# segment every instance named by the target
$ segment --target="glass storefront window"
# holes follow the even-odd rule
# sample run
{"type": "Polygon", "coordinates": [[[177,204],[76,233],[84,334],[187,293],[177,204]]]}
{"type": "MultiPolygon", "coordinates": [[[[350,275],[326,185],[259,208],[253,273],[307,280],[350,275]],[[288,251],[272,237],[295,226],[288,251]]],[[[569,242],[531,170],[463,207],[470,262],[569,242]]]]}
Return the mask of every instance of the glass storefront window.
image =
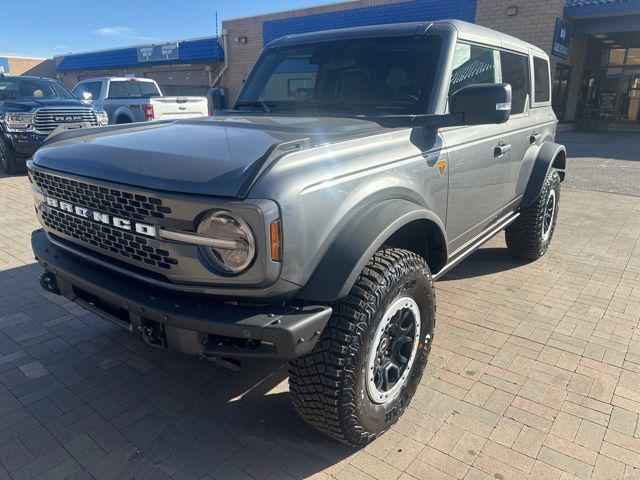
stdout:
{"type": "Polygon", "coordinates": [[[629,65],[640,65],[640,48],[629,48],[627,54],[626,64],[629,65]]]}
{"type": "Polygon", "coordinates": [[[601,51],[601,66],[620,66],[624,65],[626,49],[607,49],[601,51]]]}

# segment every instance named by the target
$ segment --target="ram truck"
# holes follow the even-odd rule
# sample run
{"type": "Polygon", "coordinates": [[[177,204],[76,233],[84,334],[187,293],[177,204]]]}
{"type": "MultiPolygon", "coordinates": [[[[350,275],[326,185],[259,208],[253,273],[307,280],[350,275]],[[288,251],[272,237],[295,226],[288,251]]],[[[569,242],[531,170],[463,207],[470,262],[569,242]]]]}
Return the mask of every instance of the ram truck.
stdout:
{"type": "Polygon", "coordinates": [[[112,124],[118,124],[158,120],[172,120],[203,117],[208,115],[208,101],[206,97],[187,96],[183,97],[164,97],[155,80],[144,78],[136,78],[104,77],[83,80],[76,85],[73,90],[75,96],[90,102],[95,106],[106,111],[112,124]]]}
{"type": "Polygon", "coordinates": [[[362,447],[396,423],[415,393],[428,360],[436,327],[434,282],[494,235],[504,230],[509,251],[530,261],[545,255],[554,234],[565,167],[566,149],[555,141],[557,119],[551,107],[549,57],[539,48],[495,31],[453,19],[434,22],[374,26],[287,36],[269,43],[260,55],[233,107],[207,119],[106,127],[84,132],[61,132],[39,150],[28,166],[42,229],[33,233],[31,246],[44,270],[40,284],[140,336],[147,344],[209,359],[220,365],[235,366],[244,358],[290,360],[290,394],[294,408],[306,421],[341,442],[362,447]]]}
{"type": "Polygon", "coordinates": [[[0,73],[0,169],[7,174],[25,173],[26,162],[53,132],[63,129],[95,127],[108,124],[107,114],[99,108],[93,107],[75,98],[67,88],[54,79],[29,76],[10,76],[0,73]]]}

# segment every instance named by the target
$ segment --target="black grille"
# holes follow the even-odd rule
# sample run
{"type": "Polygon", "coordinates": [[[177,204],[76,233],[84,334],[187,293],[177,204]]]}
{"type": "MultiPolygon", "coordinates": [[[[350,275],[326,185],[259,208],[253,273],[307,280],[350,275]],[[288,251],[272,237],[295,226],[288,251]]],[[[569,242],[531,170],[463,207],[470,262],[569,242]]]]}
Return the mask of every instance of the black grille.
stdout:
{"type": "Polygon", "coordinates": [[[149,217],[164,218],[165,214],[171,213],[171,209],[163,205],[162,199],[136,194],[83,182],[33,170],[30,173],[33,180],[44,193],[59,200],[63,200],[72,204],[120,217],[144,221],[149,217]]]}
{"type": "Polygon", "coordinates": [[[64,235],[111,253],[149,265],[167,269],[178,263],[176,259],[170,257],[168,251],[149,246],[147,238],[116,229],[104,224],[94,222],[56,210],[46,209],[42,213],[42,217],[46,226],[64,235]]]}
{"type": "Polygon", "coordinates": [[[91,108],[83,107],[63,107],[59,108],[41,108],[36,113],[34,122],[36,130],[43,133],[50,133],[57,127],[62,124],[75,123],[81,122],[86,123],[94,127],[99,125],[97,119],[95,112],[91,108]]]}

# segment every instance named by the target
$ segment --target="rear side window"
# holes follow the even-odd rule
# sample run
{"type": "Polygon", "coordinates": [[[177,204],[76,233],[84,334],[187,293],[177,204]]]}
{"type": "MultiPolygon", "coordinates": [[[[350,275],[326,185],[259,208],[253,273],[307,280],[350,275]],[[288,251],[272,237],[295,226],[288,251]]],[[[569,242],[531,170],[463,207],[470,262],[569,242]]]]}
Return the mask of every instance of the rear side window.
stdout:
{"type": "Polygon", "coordinates": [[[114,81],[110,82],[109,91],[109,98],[144,98],[159,97],[160,93],[153,82],[131,81],[124,80],[126,81],[114,81]]]}
{"type": "Polygon", "coordinates": [[[450,94],[454,93],[467,85],[476,84],[496,83],[496,68],[494,54],[492,49],[460,43],[456,45],[454,59],[450,89],[450,94]]]}
{"type": "Polygon", "coordinates": [[[550,100],[549,67],[548,62],[545,60],[540,58],[534,57],[533,61],[534,69],[534,82],[535,86],[534,97],[534,102],[538,103],[542,102],[546,102],[550,100]]]}
{"type": "Polygon", "coordinates": [[[527,103],[529,92],[529,78],[528,57],[526,56],[505,52],[500,52],[502,78],[502,82],[510,84],[512,89],[512,114],[519,114],[524,112],[527,103]]]}

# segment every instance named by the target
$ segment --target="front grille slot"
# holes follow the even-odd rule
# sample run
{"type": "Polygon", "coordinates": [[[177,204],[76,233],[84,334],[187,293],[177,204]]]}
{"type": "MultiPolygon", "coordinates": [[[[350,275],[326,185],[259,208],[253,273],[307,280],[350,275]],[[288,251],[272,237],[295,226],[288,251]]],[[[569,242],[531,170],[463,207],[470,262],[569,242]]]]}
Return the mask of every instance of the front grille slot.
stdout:
{"type": "Polygon", "coordinates": [[[179,262],[171,257],[168,251],[150,246],[148,240],[141,236],[113,228],[107,225],[94,222],[57,210],[50,209],[42,211],[42,218],[46,226],[62,234],[116,255],[152,266],[168,269],[179,262]]]}
{"type": "Polygon", "coordinates": [[[145,221],[150,217],[159,218],[164,218],[166,214],[171,213],[171,209],[163,205],[162,200],[158,198],[130,193],[116,189],[99,186],[46,173],[35,170],[30,171],[33,180],[43,193],[57,199],[105,213],[123,218],[145,221]]]}
{"type": "Polygon", "coordinates": [[[57,108],[42,108],[36,111],[34,124],[37,131],[43,133],[49,133],[62,124],[83,123],[87,123],[93,126],[99,126],[95,112],[91,108],[81,107],[73,107],[63,108],[59,107],[57,108]]]}

